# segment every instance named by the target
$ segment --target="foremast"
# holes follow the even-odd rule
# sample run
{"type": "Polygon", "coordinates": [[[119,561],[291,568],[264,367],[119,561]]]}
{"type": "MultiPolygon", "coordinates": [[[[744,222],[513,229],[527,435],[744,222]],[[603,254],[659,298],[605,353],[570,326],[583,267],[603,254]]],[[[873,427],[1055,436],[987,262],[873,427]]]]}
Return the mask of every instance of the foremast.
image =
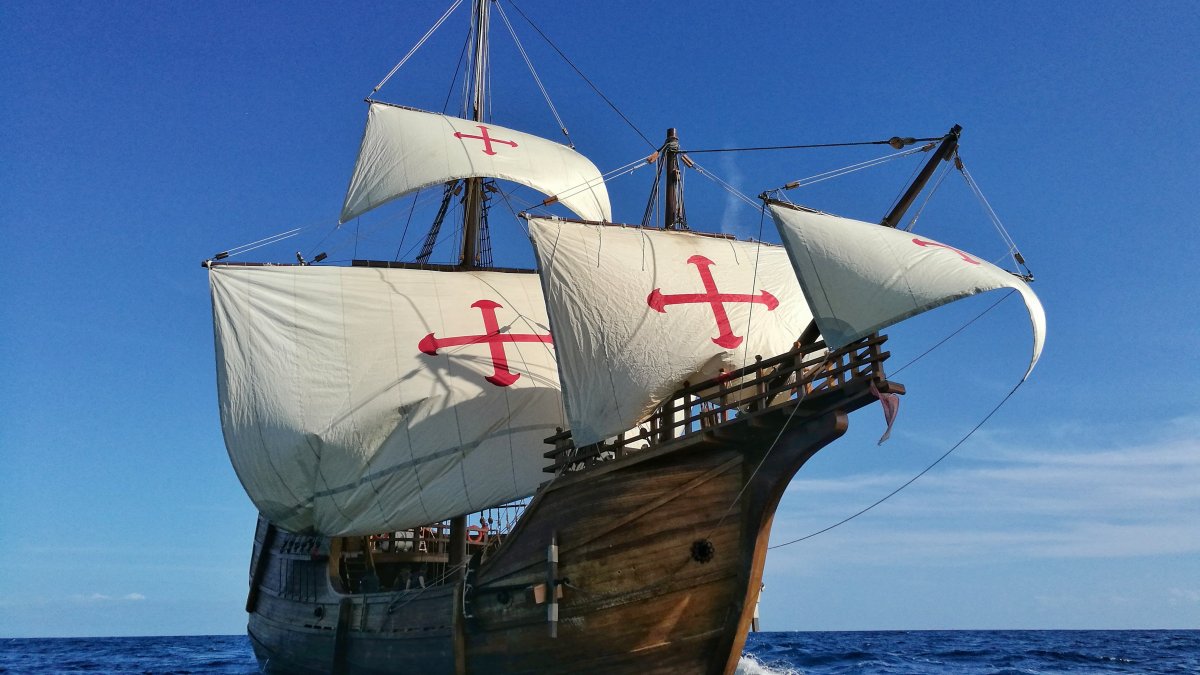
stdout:
{"type": "Polygon", "coordinates": [[[688,230],[684,206],[682,174],[680,163],[681,155],[684,162],[690,165],[690,161],[680,151],[679,141],[676,128],[668,128],[667,137],[663,147],[664,158],[663,159],[666,176],[665,209],[663,228],[669,230],[688,230]]]}

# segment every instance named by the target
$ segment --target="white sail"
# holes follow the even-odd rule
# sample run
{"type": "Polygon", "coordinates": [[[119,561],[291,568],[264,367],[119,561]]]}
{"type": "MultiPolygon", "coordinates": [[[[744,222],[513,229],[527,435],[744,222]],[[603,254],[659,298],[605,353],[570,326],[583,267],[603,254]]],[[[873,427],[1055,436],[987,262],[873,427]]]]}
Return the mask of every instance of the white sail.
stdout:
{"type": "Polygon", "coordinates": [[[1025,377],[1031,372],[1041,354],[1045,338],[1045,312],[1039,300],[1025,281],[975,256],[920,235],[855,220],[771,204],[771,211],[824,340],[832,349],[838,347],[917,314],[967,296],[999,288],[1012,288],[1020,293],[1026,305],[1034,333],[1032,355],[1025,377]]]}
{"type": "Polygon", "coordinates": [[[495,125],[372,102],[358,158],[343,205],[340,221],[344,222],[392,200],[431,185],[472,177],[494,177],[519,183],[554,197],[579,217],[587,220],[606,221],[611,220],[611,210],[606,187],[598,170],[590,160],[566,146],[538,137],[495,125]]]}
{"type": "Polygon", "coordinates": [[[631,428],[646,417],[657,404],[686,381],[697,382],[752,363],[756,355],[771,357],[789,350],[812,318],[783,248],[691,233],[584,224],[556,219],[529,218],[529,230],[537,252],[563,384],[563,396],[572,435],[577,447],[593,443],[631,428]]]}
{"type": "Polygon", "coordinates": [[[543,440],[563,424],[558,379],[541,291],[536,275],[492,272],[440,272],[400,269],[277,266],[214,266],[211,270],[220,411],[228,451],[239,478],[258,509],[275,524],[292,531],[314,530],[325,535],[365,534],[432,522],[532,494],[544,477],[543,440]]]}

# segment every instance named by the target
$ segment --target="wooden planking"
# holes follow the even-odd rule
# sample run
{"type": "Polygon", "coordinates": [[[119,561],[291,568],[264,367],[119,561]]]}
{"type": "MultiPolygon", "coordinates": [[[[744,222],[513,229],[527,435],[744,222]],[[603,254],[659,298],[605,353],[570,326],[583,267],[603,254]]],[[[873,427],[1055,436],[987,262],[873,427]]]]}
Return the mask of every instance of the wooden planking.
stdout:
{"type": "MultiPolygon", "coordinates": [[[[731,635],[748,612],[747,583],[761,578],[762,561],[755,554],[771,515],[761,500],[741,499],[733,510],[728,509],[757,464],[744,463],[727,447],[631,465],[629,471],[614,470],[573,490],[548,493],[541,504],[527,512],[522,544],[496,554],[519,556],[517,563],[496,561],[480,578],[486,591],[489,571],[508,584],[518,581],[536,583],[540,572],[538,539],[555,530],[561,543],[560,572],[573,580],[560,603],[559,638],[546,639],[544,611],[523,594],[510,592],[507,606],[490,607],[483,591],[475,607],[478,629],[467,636],[469,665],[480,672],[613,672],[624,657],[613,652],[616,645],[623,645],[628,654],[636,653],[637,672],[726,672],[732,649],[745,641],[731,635]],[[717,548],[713,560],[703,564],[690,559],[691,542],[706,536],[717,548]],[[583,542],[572,551],[572,539],[583,542]],[[610,527],[615,517],[621,528],[610,527]],[[594,505],[606,505],[602,513],[594,505]]],[[[816,449],[840,433],[832,423],[825,428],[797,425],[799,432],[771,453],[775,461],[755,475],[755,487],[780,493],[793,473],[816,449]]],[[[780,426],[770,425],[772,433],[745,433],[735,445],[751,460],[762,456],[780,426]]]]}
{"type": "Polygon", "coordinates": [[[819,423],[793,421],[756,474],[755,469],[782,429],[787,416],[773,411],[722,430],[719,436],[699,435],[662,449],[607,462],[591,471],[569,477],[570,489],[554,488],[539,493],[512,534],[477,571],[475,587],[467,599],[473,616],[462,621],[460,641],[456,647],[457,585],[433,587],[418,592],[339,595],[326,582],[316,603],[281,597],[278,590],[286,580],[285,555],[270,555],[263,575],[259,611],[250,618],[257,653],[270,654],[276,667],[299,672],[322,658],[325,672],[331,668],[338,601],[349,597],[344,661],[350,672],[493,673],[730,673],[737,662],[760,581],[771,517],[790,477],[814,452],[844,431],[844,416],[824,415],[819,423]],[[546,581],[545,547],[553,531],[560,542],[559,579],[570,579],[561,597],[557,639],[547,637],[546,605],[536,605],[529,587],[546,581]],[[716,547],[714,557],[705,564],[691,558],[692,543],[706,538],[716,547]],[[326,609],[320,621],[313,615],[318,604],[326,609]]]}

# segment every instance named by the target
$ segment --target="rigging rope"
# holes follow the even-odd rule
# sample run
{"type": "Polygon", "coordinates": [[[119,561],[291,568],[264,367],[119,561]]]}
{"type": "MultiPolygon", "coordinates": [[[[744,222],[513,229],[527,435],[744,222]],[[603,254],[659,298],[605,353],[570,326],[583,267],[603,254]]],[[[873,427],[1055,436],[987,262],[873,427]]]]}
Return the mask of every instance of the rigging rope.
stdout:
{"type": "Polygon", "coordinates": [[[461,4],[462,0],[456,0],[451,6],[410,50],[372,90],[371,95],[379,91],[391,78],[413,55],[444,22],[457,8],[461,4]]]}
{"type": "Polygon", "coordinates": [[[912,478],[891,492],[870,505],[836,523],[817,531],[790,541],[768,547],[768,551],[807,540],[836,528],[870,511],[907,487],[931,470],[957,449],[991,418],[1015,393],[1026,380],[1021,379],[988,414],[954,445],[937,459],[912,478]]]}
{"type": "Polygon", "coordinates": [[[902,228],[906,232],[911,232],[915,226],[919,218],[929,203],[932,197],[938,190],[948,174],[951,166],[948,164],[942,168],[941,172],[934,184],[927,192],[925,197],[920,206],[915,212],[909,221],[906,227],[902,228]]]}
{"type": "Polygon", "coordinates": [[[907,138],[894,137],[887,140],[872,141],[812,144],[727,148],[701,149],[694,150],[690,149],[681,151],[689,154],[763,151],[844,147],[875,145],[890,145],[897,149],[918,142],[941,141],[945,137],[919,138],[907,138]]]}
{"type": "Polygon", "coordinates": [[[965,166],[957,152],[955,152],[955,165],[959,170],[968,186],[980,202],[989,218],[1008,248],[1008,253],[1016,264],[1026,272],[1028,279],[1032,281],[1032,274],[1025,262],[1015,242],[1004,227],[1000,219],[965,166]]]}
{"type": "MultiPolygon", "coordinates": [[[[665,160],[655,162],[656,169],[649,196],[646,207],[644,211],[641,223],[642,227],[648,227],[653,219],[655,215],[658,205],[658,199],[665,160]]],[[[661,149],[653,154],[652,157],[656,157],[660,155],[661,149]]]]}
{"type": "Polygon", "coordinates": [[[412,218],[416,209],[416,206],[420,196],[421,189],[418,189],[415,194],[411,205],[399,243],[398,243],[395,256],[393,260],[399,262],[400,253],[403,248],[409,228],[412,222],[412,218]]]}
{"type": "Polygon", "coordinates": [[[886,212],[891,213],[899,203],[909,186],[913,184],[916,177],[920,172],[922,167],[920,162],[914,164],[911,172],[904,182],[900,184],[896,193],[887,208],[886,212]]]}
{"type": "Polygon", "coordinates": [[[654,148],[658,147],[650,141],[644,133],[588,78],[583,73],[566,55],[523,11],[515,2],[509,0],[509,4],[515,9],[546,42],[592,89],[620,118],[643,139],[649,147],[654,148]]]}
{"type": "Polygon", "coordinates": [[[930,144],[883,156],[817,174],[790,182],[781,187],[772,189],[766,192],[779,192],[807,186],[835,178],[882,164],[913,154],[930,150],[934,146],[930,144]]]}
{"type": "Polygon", "coordinates": [[[498,1],[495,5],[515,44],[545,100],[561,130],[568,142],[569,147],[574,148],[574,144],[565,125],[524,48],[501,5],[498,1]]]}
{"type": "Polygon", "coordinates": [[[692,167],[701,175],[707,178],[715,183],[737,198],[741,200],[756,210],[760,210],[760,204],[735,188],[731,185],[719,177],[705,169],[693,160],[692,167]]]}
{"type": "Polygon", "coordinates": [[[954,331],[919,355],[892,372],[893,376],[898,374],[904,370],[922,359],[946,342],[960,333],[976,321],[984,316],[1010,296],[1017,291],[1011,290],[1001,297],[994,303],[954,331]]]}
{"type": "MultiPolygon", "coordinates": [[[[1025,381],[1023,377],[1001,400],[990,412],[965,435],[948,450],[917,474],[891,492],[859,511],[831,525],[801,537],[780,544],[769,546],[768,551],[804,541],[834,529],[868,512],[886,501],[913,483],[934,468],[956,450],[987,422],[1016,392],[1025,381]]],[[[920,360],[958,334],[997,306],[1016,291],[1010,291],[979,314],[921,354],[891,373],[893,376],[920,360]]]]}
{"type": "MultiPolygon", "coordinates": [[[[796,402],[772,443],[765,452],[757,465],[733,499],[715,526],[705,538],[709,538],[720,526],[749,486],[768,458],[789,426],[799,406],[808,394],[807,390],[801,388],[800,393],[797,397],[796,402]]],[[[760,211],[760,219],[757,240],[755,263],[751,287],[751,292],[756,288],[758,267],[761,256],[762,230],[765,222],[766,204],[755,205],[760,211]]],[[[747,318],[746,335],[748,340],[751,330],[751,323],[755,303],[751,303],[750,312],[747,318]]],[[[813,372],[821,372],[826,366],[829,359],[828,350],[826,350],[826,356],[813,372]]],[[[748,362],[749,350],[744,351],[743,370],[748,362]]],[[[697,169],[701,171],[701,175],[705,175],[704,171],[696,164],[697,169]]],[[[730,185],[727,189],[739,194],[730,185]]]]}
{"type": "Polygon", "coordinates": [[[291,229],[286,231],[274,234],[252,242],[227,249],[215,254],[209,262],[215,261],[237,256],[259,248],[297,236],[304,231],[312,229],[324,223],[314,223],[312,224],[291,229]]]}
{"type": "Polygon", "coordinates": [[[442,109],[443,115],[447,112],[459,74],[467,58],[466,56],[471,40],[472,31],[469,27],[458,59],[456,62],[456,68],[452,77],[448,91],[442,109]]]}
{"type": "MultiPolygon", "coordinates": [[[[787,418],[781,426],[775,438],[765,452],[757,465],[746,480],[721,517],[716,525],[705,538],[711,537],[721,525],[745,492],[770,455],[789,426],[794,416],[809,392],[801,386],[800,392],[796,399],[793,407],[787,418]]],[[[813,372],[820,372],[827,366],[829,359],[828,349],[826,355],[813,372]]]]}

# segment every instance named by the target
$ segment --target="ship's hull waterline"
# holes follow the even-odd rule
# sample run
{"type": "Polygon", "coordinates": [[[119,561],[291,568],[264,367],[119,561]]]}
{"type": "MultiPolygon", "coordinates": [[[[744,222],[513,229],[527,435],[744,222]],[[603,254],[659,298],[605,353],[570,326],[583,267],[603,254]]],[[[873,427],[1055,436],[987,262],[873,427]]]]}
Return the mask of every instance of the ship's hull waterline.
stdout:
{"type": "Polygon", "coordinates": [[[276,543],[260,554],[265,527],[260,527],[256,550],[257,567],[262,567],[248,629],[261,664],[269,672],[442,673],[731,673],[736,667],[758,596],[773,513],[789,480],[816,451],[845,433],[847,411],[873,400],[864,391],[837,409],[817,416],[795,415],[786,407],[704,434],[679,439],[578,474],[560,477],[538,494],[501,548],[475,571],[464,615],[461,585],[449,584],[420,590],[342,595],[325,578],[306,601],[285,597],[290,564],[304,555],[283,553],[276,543]],[[558,577],[562,585],[556,638],[548,636],[547,605],[537,603],[530,589],[547,581],[547,547],[553,536],[559,545],[558,577]]]}

